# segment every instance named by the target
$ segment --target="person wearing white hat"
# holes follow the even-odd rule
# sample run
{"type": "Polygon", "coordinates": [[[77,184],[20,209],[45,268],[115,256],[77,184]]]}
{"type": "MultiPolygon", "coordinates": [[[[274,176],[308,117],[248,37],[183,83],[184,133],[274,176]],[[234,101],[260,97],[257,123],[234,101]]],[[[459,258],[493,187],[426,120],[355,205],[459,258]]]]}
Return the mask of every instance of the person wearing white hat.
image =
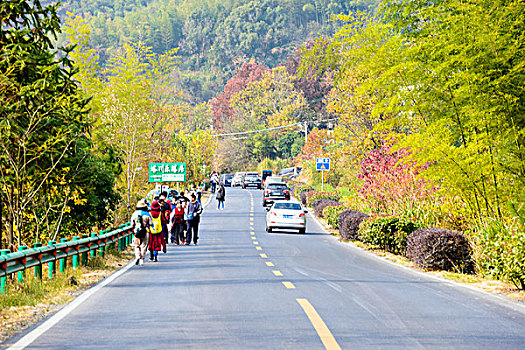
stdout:
{"type": "Polygon", "coordinates": [[[148,207],[145,200],[140,200],[137,204],[136,209],[131,218],[132,229],[134,234],[133,243],[135,254],[136,261],[135,264],[142,266],[144,262],[145,255],[148,247],[150,228],[152,227],[153,223],[151,216],[148,211],[148,207]]]}

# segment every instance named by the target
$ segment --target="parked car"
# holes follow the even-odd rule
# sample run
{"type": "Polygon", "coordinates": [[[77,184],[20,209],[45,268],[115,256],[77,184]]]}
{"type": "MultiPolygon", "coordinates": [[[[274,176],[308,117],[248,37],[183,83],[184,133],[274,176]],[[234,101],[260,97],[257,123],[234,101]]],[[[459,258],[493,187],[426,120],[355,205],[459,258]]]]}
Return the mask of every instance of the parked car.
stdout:
{"type": "Polygon", "coordinates": [[[261,177],[263,187],[264,187],[266,180],[266,178],[272,176],[273,173],[272,170],[262,170],[261,173],[260,177],[261,177]]]}
{"type": "Polygon", "coordinates": [[[286,184],[281,182],[282,183],[268,183],[264,190],[263,194],[263,198],[262,205],[265,206],[268,204],[272,203],[277,200],[290,200],[290,191],[286,184]]]}
{"type": "Polygon", "coordinates": [[[233,174],[222,174],[220,180],[222,182],[224,186],[228,187],[232,186],[232,180],[234,176],[233,174]]]}
{"type": "Polygon", "coordinates": [[[266,231],[271,232],[275,229],[297,229],[300,234],[306,234],[306,215],[308,211],[304,209],[300,203],[293,201],[275,201],[271,207],[267,208],[266,223],[266,231]]]}
{"type": "Polygon", "coordinates": [[[246,173],[247,172],[236,172],[233,177],[232,180],[231,185],[232,187],[237,186],[241,186],[243,178],[246,173]]]}
{"type": "Polygon", "coordinates": [[[265,188],[271,183],[284,183],[283,178],[280,176],[269,176],[271,177],[267,177],[263,187],[265,188]]]}
{"type": "Polygon", "coordinates": [[[256,187],[259,189],[263,188],[262,187],[262,182],[260,177],[258,173],[254,172],[247,172],[244,177],[242,183],[242,188],[244,189],[248,187],[256,187]]]}

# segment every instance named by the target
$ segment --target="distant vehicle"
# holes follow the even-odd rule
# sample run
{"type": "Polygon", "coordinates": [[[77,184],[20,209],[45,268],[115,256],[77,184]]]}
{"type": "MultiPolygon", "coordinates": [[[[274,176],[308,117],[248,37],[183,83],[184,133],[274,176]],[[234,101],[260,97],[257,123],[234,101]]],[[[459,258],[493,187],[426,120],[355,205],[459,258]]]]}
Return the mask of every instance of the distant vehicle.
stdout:
{"type": "Polygon", "coordinates": [[[288,201],[276,201],[270,208],[266,208],[267,212],[266,219],[266,231],[271,232],[275,229],[297,229],[300,234],[306,234],[306,215],[308,211],[304,209],[300,203],[288,201]]]}
{"type": "Polygon", "coordinates": [[[285,183],[279,183],[268,183],[264,190],[263,194],[263,198],[262,205],[265,206],[277,200],[290,200],[290,191],[285,183]]]}
{"type": "Polygon", "coordinates": [[[283,183],[283,178],[280,176],[271,176],[266,178],[266,181],[264,185],[265,189],[270,183],[283,183]]]}
{"type": "Polygon", "coordinates": [[[247,172],[236,172],[233,177],[232,179],[231,186],[233,187],[237,186],[241,186],[243,178],[246,173],[247,172]]]}
{"type": "Polygon", "coordinates": [[[298,176],[302,172],[302,168],[300,167],[293,167],[289,168],[285,168],[281,170],[278,174],[279,175],[290,178],[292,178],[292,179],[298,176]]]}
{"type": "Polygon", "coordinates": [[[220,180],[222,182],[224,186],[228,187],[232,186],[232,180],[234,176],[233,174],[222,174],[220,180]]]}
{"type": "Polygon", "coordinates": [[[260,177],[258,173],[254,172],[247,172],[243,178],[242,183],[242,188],[244,189],[248,187],[256,187],[259,189],[263,188],[262,187],[262,182],[260,177]]]}
{"type": "Polygon", "coordinates": [[[263,188],[265,183],[267,177],[269,177],[273,175],[273,174],[272,170],[262,170],[261,173],[261,177],[263,188]]]}

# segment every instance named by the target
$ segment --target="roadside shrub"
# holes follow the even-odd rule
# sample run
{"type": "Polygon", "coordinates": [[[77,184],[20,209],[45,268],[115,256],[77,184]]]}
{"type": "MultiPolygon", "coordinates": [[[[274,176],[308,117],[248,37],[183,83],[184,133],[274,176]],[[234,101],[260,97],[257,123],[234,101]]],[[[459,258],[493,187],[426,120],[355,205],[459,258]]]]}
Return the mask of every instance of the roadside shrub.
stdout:
{"type": "Polygon", "coordinates": [[[406,244],[407,236],[419,228],[419,224],[409,219],[395,217],[393,216],[372,216],[365,219],[359,228],[358,234],[361,241],[368,243],[389,252],[400,255],[406,255],[406,244]]]}
{"type": "Polygon", "coordinates": [[[435,228],[420,228],[414,232],[408,237],[406,254],[416,265],[422,268],[471,273],[474,267],[471,255],[470,245],[466,236],[459,232],[450,230],[435,228]]]}
{"type": "Polygon", "coordinates": [[[310,186],[305,184],[299,183],[298,183],[293,186],[292,185],[291,191],[292,195],[298,200],[301,200],[301,193],[305,191],[309,191],[314,189],[310,186]]]}
{"type": "Polygon", "coordinates": [[[323,192],[312,190],[314,191],[309,191],[306,195],[306,205],[310,207],[312,207],[314,202],[317,200],[322,199],[328,199],[332,200],[337,201],[339,200],[339,196],[337,193],[333,192],[323,192]]]}
{"type": "Polygon", "coordinates": [[[307,205],[307,196],[309,192],[313,191],[315,190],[304,190],[299,193],[299,198],[300,202],[304,205],[307,205]]]}
{"type": "Polygon", "coordinates": [[[341,203],[340,202],[328,199],[319,199],[314,202],[313,205],[315,215],[319,217],[324,217],[323,215],[323,211],[326,207],[330,206],[334,206],[341,205],[341,203]]]}
{"type": "Polygon", "coordinates": [[[489,220],[482,226],[478,227],[472,236],[474,260],[479,273],[485,276],[507,280],[514,284],[518,289],[525,290],[525,233],[517,222],[502,223],[496,220],[489,220]]]}
{"type": "Polygon", "coordinates": [[[344,210],[339,214],[338,221],[339,231],[341,239],[350,240],[358,240],[359,238],[358,233],[359,227],[364,219],[368,217],[368,215],[364,213],[358,211],[352,210],[344,210]]]}
{"type": "Polygon", "coordinates": [[[323,215],[325,218],[328,224],[335,229],[339,229],[339,214],[343,211],[348,209],[348,208],[342,205],[337,205],[335,206],[328,206],[323,209],[323,215]]]}

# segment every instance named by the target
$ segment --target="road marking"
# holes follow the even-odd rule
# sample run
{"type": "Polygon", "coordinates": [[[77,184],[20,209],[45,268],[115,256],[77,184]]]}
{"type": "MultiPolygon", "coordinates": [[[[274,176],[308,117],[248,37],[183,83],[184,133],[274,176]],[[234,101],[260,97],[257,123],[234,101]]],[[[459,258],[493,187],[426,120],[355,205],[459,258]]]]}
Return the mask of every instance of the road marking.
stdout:
{"type": "Polygon", "coordinates": [[[257,241],[253,241],[254,246],[255,245],[259,245],[259,242],[257,241]]]}
{"type": "Polygon", "coordinates": [[[311,304],[309,303],[307,299],[296,299],[310,320],[315,329],[324,345],[327,350],[340,350],[341,348],[328,328],[322,319],[311,304]]]}
{"type": "Polygon", "coordinates": [[[259,251],[263,249],[259,246],[258,247],[257,245],[256,250],[260,250],[259,251]]]}
{"type": "Polygon", "coordinates": [[[283,274],[278,270],[274,270],[271,272],[273,272],[275,276],[283,276],[283,274]]]}
{"type": "Polygon", "coordinates": [[[270,267],[276,266],[271,262],[266,262],[266,265],[270,267]]]}
{"type": "Polygon", "coordinates": [[[260,255],[261,258],[268,258],[266,254],[262,253],[260,255]]]}
{"type": "Polygon", "coordinates": [[[250,226],[253,226],[255,224],[252,222],[250,222],[250,226]]]}
{"type": "Polygon", "coordinates": [[[296,288],[292,282],[286,281],[284,281],[282,282],[284,286],[288,289],[296,289],[296,288]]]}
{"type": "Polygon", "coordinates": [[[252,238],[252,240],[256,240],[256,237],[254,236],[250,238],[252,238]]]}
{"type": "Polygon", "coordinates": [[[252,232],[249,234],[254,235],[255,235],[255,232],[252,232]]]}
{"type": "Polygon", "coordinates": [[[19,350],[24,349],[32,343],[43,334],[55,325],[80,305],[92,295],[105,286],[112,282],[131,268],[135,266],[135,259],[126,266],[120,270],[117,271],[97,284],[93,287],[84,292],[70,303],[56,313],[35,329],[23,337],[9,348],[7,349],[19,350]]]}

